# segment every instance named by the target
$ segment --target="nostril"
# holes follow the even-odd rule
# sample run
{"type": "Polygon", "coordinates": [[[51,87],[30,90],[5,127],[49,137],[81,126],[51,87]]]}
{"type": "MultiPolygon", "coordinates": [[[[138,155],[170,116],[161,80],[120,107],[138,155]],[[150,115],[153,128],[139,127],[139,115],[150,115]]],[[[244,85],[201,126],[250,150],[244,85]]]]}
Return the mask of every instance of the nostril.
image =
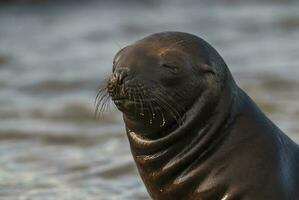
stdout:
{"type": "Polygon", "coordinates": [[[118,84],[119,75],[116,71],[114,74],[113,72],[111,79],[110,78],[109,85],[107,85],[111,88],[112,88],[117,84],[118,84]]]}
{"type": "Polygon", "coordinates": [[[111,83],[117,85],[121,85],[123,84],[125,80],[128,75],[127,71],[125,70],[118,70],[114,72],[111,79],[111,83]]]}
{"type": "Polygon", "coordinates": [[[123,71],[119,73],[118,80],[118,84],[121,85],[123,84],[125,79],[127,76],[127,72],[125,71],[123,71]]]}
{"type": "Polygon", "coordinates": [[[107,86],[107,89],[110,91],[112,91],[114,88],[113,84],[110,80],[107,86]]]}

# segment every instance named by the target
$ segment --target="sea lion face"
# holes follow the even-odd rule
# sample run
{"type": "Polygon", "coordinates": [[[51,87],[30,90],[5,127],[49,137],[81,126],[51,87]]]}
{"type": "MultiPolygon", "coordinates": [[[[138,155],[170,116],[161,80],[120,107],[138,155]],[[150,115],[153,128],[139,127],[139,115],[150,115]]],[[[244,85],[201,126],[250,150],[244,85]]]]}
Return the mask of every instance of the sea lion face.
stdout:
{"type": "Polygon", "coordinates": [[[205,61],[200,58],[198,51],[194,51],[194,46],[188,46],[189,41],[185,39],[161,40],[160,35],[150,37],[139,41],[120,50],[116,55],[113,62],[113,73],[108,83],[108,92],[118,109],[123,112],[125,121],[127,126],[132,129],[138,127],[145,132],[156,132],[172,124],[178,125],[182,123],[184,114],[187,109],[198,97],[206,86],[207,78],[206,72],[213,72],[208,66],[205,61]]]}
{"type": "MultiPolygon", "coordinates": [[[[126,100],[130,98],[129,88],[145,92],[138,95],[149,95],[150,91],[148,89],[154,90],[157,89],[163,89],[166,93],[163,95],[171,95],[179,92],[180,91],[179,96],[172,96],[176,102],[185,101],[189,98],[180,99],[180,96],[183,96],[189,92],[186,91],[195,89],[198,84],[194,74],[195,72],[192,68],[191,64],[188,60],[188,56],[182,52],[177,50],[168,50],[164,51],[160,49],[159,53],[150,47],[138,46],[131,46],[127,47],[118,54],[114,62],[112,79],[111,77],[109,84],[114,90],[110,90],[110,93],[117,106],[123,111],[125,111],[127,107],[126,100]],[[124,99],[124,101],[120,101],[117,99],[124,99]]],[[[184,105],[186,105],[190,102],[185,102],[184,105]]]]}

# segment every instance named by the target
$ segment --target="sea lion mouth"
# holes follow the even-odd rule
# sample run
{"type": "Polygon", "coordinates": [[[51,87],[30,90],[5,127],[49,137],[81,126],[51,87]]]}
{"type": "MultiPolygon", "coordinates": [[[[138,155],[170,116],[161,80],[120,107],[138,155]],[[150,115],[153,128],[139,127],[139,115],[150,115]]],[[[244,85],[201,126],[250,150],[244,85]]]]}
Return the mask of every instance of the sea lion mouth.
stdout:
{"type": "Polygon", "coordinates": [[[146,125],[151,127],[154,125],[163,129],[173,123],[180,126],[183,122],[182,116],[185,111],[182,106],[176,99],[177,95],[173,94],[162,87],[157,83],[151,82],[146,84],[146,83],[139,81],[132,81],[131,79],[130,83],[124,83],[124,85],[120,85],[113,88],[109,85],[109,81],[106,82],[104,86],[100,89],[98,94],[96,98],[96,116],[98,116],[105,111],[109,104],[109,100],[112,100],[116,107],[126,116],[135,121],[146,125]]]}
{"type": "Polygon", "coordinates": [[[128,114],[133,111],[133,112],[137,112],[135,111],[138,105],[138,103],[133,100],[128,99],[130,98],[125,98],[125,97],[123,98],[112,98],[113,101],[117,108],[122,112],[126,114],[128,114]]]}
{"type": "Polygon", "coordinates": [[[123,96],[125,97],[112,97],[112,99],[114,102],[118,101],[116,102],[126,101],[124,100],[129,100],[127,96],[123,96]]]}

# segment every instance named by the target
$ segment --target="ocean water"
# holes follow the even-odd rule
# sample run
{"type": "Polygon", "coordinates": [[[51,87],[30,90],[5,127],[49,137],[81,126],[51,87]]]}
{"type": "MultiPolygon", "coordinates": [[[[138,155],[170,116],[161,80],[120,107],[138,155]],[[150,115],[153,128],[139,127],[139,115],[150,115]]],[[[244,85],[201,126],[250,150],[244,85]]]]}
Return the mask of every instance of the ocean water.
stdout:
{"type": "Polygon", "coordinates": [[[0,3],[0,200],[54,200],[58,199],[81,200],[140,200],[149,198],[137,172],[130,153],[128,142],[125,135],[121,114],[113,107],[98,120],[94,118],[94,101],[99,84],[111,73],[112,59],[118,50],[134,41],[151,33],[169,30],[189,32],[202,37],[214,46],[225,59],[239,85],[253,98],[267,115],[286,133],[299,143],[299,4],[288,1],[267,1],[262,4],[257,1],[249,3],[244,1],[183,1],[174,0],[152,1],[112,1],[108,3],[103,1],[72,1],[45,3],[38,1],[34,3],[0,3]]]}

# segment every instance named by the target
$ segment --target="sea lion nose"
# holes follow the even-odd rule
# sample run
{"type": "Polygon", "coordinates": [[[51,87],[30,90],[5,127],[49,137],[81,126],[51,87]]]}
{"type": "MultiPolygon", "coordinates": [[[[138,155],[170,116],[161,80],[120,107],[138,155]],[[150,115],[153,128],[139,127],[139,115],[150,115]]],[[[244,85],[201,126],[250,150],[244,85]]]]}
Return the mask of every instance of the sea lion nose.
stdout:
{"type": "Polygon", "coordinates": [[[125,95],[125,83],[126,79],[128,76],[128,71],[124,69],[118,69],[120,70],[115,70],[115,71],[112,75],[111,79],[109,80],[108,87],[108,92],[113,96],[120,96],[125,95]]]}
{"type": "Polygon", "coordinates": [[[123,93],[125,92],[125,82],[128,77],[128,70],[126,69],[116,69],[112,75],[111,79],[109,80],[108,87],[108,92],[113,95],[123,93]]]}
{"type": "Polygon", "coordinates": [[[124,81],[128,75],[128,71],[124,69],[118,69],[120,70],[116,70],[113,74],[111,79],[111,83],[112,83],[117,86],[121,86],[124,82],[124,81]]]}

